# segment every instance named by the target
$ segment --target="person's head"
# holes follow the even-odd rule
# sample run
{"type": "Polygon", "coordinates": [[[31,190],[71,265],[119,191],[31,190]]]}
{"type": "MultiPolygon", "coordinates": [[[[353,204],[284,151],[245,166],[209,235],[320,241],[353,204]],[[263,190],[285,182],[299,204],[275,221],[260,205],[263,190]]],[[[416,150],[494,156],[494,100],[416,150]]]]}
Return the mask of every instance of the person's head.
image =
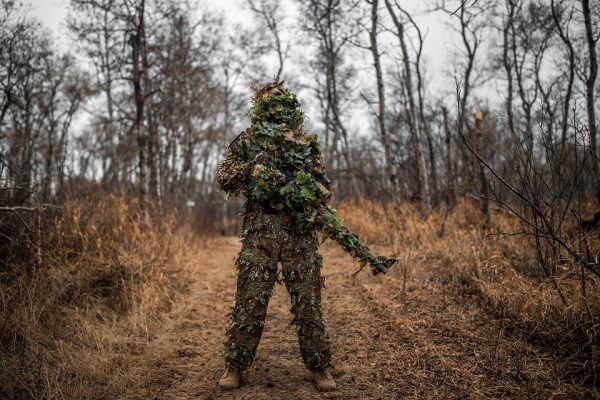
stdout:
{"type": "Polygon", "coordinates": [[[283,86],[284,80],[275,80],[260,86],[253,86],[254,94],[250,111],[252,123],[267,122],[278,124],[285,124],[293,131],[298,134],[302,133],[302,128],[304,120],[304,115],[300,109],[296,95],[283,86]]]}

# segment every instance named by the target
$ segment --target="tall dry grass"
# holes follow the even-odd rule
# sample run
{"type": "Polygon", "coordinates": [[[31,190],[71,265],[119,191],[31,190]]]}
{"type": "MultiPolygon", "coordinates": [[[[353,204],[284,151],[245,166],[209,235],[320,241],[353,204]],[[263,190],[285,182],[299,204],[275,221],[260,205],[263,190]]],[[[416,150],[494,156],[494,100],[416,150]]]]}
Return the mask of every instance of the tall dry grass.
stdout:
{"type": "MultiPolygon", "coordinates": [[[[542,271],[537,262],[535,243],[531,237],[520,235],[505,235],[497,233],[523,232],[525,228],[517,218],[500,211],[492,212],[490,223],[485,223],[478,209],[469,202],[462,202],[452,210],[438,209],[425,219],[412,205],[404,204],[399,212],[368,201],[357,204],[340,205],[337,210],[348,226],[362,233],[362,237],[370,244],[391,246],[401,260],[397,268],[406,276],[418,267],[430,270],[432,278],[454,289],[464,296],[475,298],[488,313],[502,320],[506,328],[526,337],[537,346],[551,352],[564,361],[559,369],[564,378],[591,385],[600,385],[600,279],[589,273],[582,279],[581,268],[570,261],[567,254],[559,255],[561,261],[557,282],[564,293],[567,305],[563,304],[553,283],[542,271]],[[585,283],[585,297],[582,289],[585,283]]],[[[596,227],[591,250],[594,254],[600,254],[600,233],[596,227]]],[[[574,236],[568,240],[576,241],[578,237],[574,236]]]]}
{"type": "MultiPolygon", "coordinates": [[[[66,202],[60,211],[52,210],[24,215],[10,214],[0,216],[0,310],[0,398],[28,399],[33,398],[55,399],[70,398],[100,399],[117,398],[136,376],[127,372],[144,353],[148,343],[157,333],[164,314],[185,291],[190,254],[186,240],[173,217],[160,224],[145,221],[135,201],[118,196],[82,197],[66,202]]],[[[417,269],[429,271],[430,278],[448,287],[449,292],[475,300],[490,314],[502,320],[506,329],[528,338],[534,345],[553,353],[562,361],[560,373],[567,379],[593,385],[599,382],[599,348],[600,282],[588,274],[586,280],[586,297],[582,296],[580,271],[565,258],[557,278],[569,305],[562,304],[551,281],[537,267],[534,243],[529,237],[497,235],[493,232],[521,232],[523,228],[518,220],[504,213],[492,212],[491,223],[484,224],[478,210],[466,201],[451,210],[440,208],[425,219],[408,203],[398,210],[373,202],[363,201],[357,204],[338,205],[339,215],[371,245],[392,249],[401,260],[397,268],[407,281],[417,269]]],[[[591,251],[600,252],[600,240],[596,240],[591,251]]]]}
{"type": "Polygon", "coordinates": [[[137,203],[124,197],[104,196],[65,202],[60,211],[52,210],[24,215],[12,215],[3,217],[1,249],[5,261],[0,269],[0,398],[60,399],[65,398],[115,398],[126,383],[122,381],[136,347],[142,348],[154,334],[164,312],[169,310],[178,293],[185,289],[185,280],[178,266],[185,264],[186,251],[183,240],[175,231],[173,217],[160,225],[144,222],[137,203]]]}

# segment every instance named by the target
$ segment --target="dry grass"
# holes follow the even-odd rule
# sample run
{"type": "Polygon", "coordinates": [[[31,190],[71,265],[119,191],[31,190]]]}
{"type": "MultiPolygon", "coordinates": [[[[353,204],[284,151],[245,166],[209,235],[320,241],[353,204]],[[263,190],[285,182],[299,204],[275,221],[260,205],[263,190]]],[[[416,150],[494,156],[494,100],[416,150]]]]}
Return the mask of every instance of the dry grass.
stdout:
{"type": "Polygon", "coordinates": [[[15,219],[9,224],[3,220],[3,232],[8,238],[16,230],[19,235],[2,244],[10,245],[13,253],[18,249],[18,257],[11,257],[3,267],[0,282],[0,307],[3,311],[0,321],[0,398],[110,398],[120,392],[124,383],[119,381],[122,372],[128,368],[127,360],[120,356],[121,350],[144,344],[154,333],[163,313],[170,308],[178,291],[181,279],[173,279],[186,254],[184,243],[174,230],[172,218],[160,227],[143,223],[136,203],[121,197],[108,196],[101,199],[78,200],[65,203],[61,212],[46,212],[15,219]],[[30,228],[25,231],[21,229],[23,222],[30,228]]]}
{"type": "MultiPolygon", "coordinates": [[[[502,321],[506,329],[525,336],[530,342],[562,358],[564,362],[558,368],[563,379],[593,386],[600,385],[600,279],[588,273],[585,280],[585,297],[582,293],[582,278],[579,268],[564,256],[557,282],[566,297],[567,305],[563,304],[552,281],[543,275],[537,264],[534,242],[530,237],[519,235],[515,236],[497,235],[491,232],[522,232],[524,228],[519,220],[502,212],[493,213],[491,219],[492,225],[485,228],[478,210],[465,201],[448,213],[445,209],[436,210],[426,220],[410,205],[402,206],[402,212],[388,219],[389,212],[380,205],[362,201],[359,205],[339,206],[339,212],[349,226],[362,233],[362,237],[370,243],[391,245],[400,258],[400,268],[405,276],[418,267],[432,268],[438,280],[458,290],[458,294],[475,297],[487,312],[502,321]]],[[[600,255],[600,241],[596,230],[591,251],[600,255]]]]}
{"type": "MultiPolygon", "coordinates": [[[[405,393],[405,397],[496,397],[554,393],[560,398],[583,398],[598,395],[600,282],[588,276],[586,284],[587,297],[582,296],[579,270],[565,261],[558,279],[569,305],[563,305],[551,281],[538,272],[533,244],[527,237],[490,235],[494,231],[513,232],[523,230],[517,219],[495,212],[485,229],[477,209],[462,203],[449,212],[441,208],[425,219],[410,205],[403,205],[400,212],[369,201],[356,204],[342,204],[337,208],[345,223],[381,254],[397,253],[401,263],[382,280],[373,281],[365,274],[353,281],[343,275],[354,270],[347,257],[334,246],[324,245],[331,288],[325,289],[332,322],[342,368],[336,372],[343,387],[340,394],[362,399],[361,390],[385,393],[405,393]],[[375,376],[357,384],[371,351],[377,352],[385,341],[394,350],[377,356],[370,370],[375,376]],[[369,340],[364,359],[358,337],[369,340]],[[470,354],[481,350],[485,356],[477,361],[470,354]],[[353,334],[341,334],[356,324],[353,334]]],[[[143,222],[136,203],[119,196],[68,201],[60,211],[3,219],[0,255],[5,261],[0,267],[0,398],[78,398],[95,399],[114,398],[179,397],[183,394],[206,393],[220,397],[214,386],[221,364],[222,333],[234,289],[233,257],[239,243],[232,239],[216,241],[205,235],[191,243],[172,218],[160,225],[143,222]],[[196,288],[188,294],[187,284],[196,288]]],[[[281,390],[309,390],[301,380],[286,381],[288,375],[298,373],[295,338],[285,334],[288,304],[281,298],[274,315],[281,323],[270,336],[274,354],[259,353],[259,362],[279,365],[278,357],[292,357],[287,375],[276,383],[281,390]],[[287,339],[285,351],[274,344],[287,339]]],[[[271,398],[273,393],[261,386],[264,373],[254,368],[249,376],[257,382],[243,390],[261,398],[271,398]]]]}

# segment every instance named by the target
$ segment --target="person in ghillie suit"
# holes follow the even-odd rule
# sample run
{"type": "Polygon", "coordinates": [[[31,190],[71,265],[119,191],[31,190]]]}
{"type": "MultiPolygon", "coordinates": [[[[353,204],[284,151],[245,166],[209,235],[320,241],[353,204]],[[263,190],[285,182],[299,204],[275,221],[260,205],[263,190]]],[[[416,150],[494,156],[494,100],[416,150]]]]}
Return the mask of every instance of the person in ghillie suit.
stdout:
{"type": "Polygon", "coordinates": [[[238,272],[237,291],[224,351],[226,370],[218,385],[225,390],[238,388],[242,371],[251,365],[262,333],[268,304],[277,276],[277,263],[281,262],[284,282],[289,293],[303,361],[312,374],[318,389],[322,391],[334,390],[337,384],[326,371],[331,365],[330,341],[326,334],[321,308],[321,275],[322,258],[318,253],[318,239],[316,234],[319,230],[335,241],[360,262],[360,270],[369,264],[374,274],[384,273],[395,263],[396,259],[374,256],[359,238],[348,230],[337,217],[335,210],[327,204],[331,194],[330,182],[321,161],[321,154],[317,137],[304,131],[304,117],[295,94],[283,87],[283,81],[274,81],[254,90],[253,105],[250,111],[251,125],[231,143],[227,157],[220,163],[217,174],[217,185],[230,196],[246,198],[241,250],[236,262],[238,272]]]}

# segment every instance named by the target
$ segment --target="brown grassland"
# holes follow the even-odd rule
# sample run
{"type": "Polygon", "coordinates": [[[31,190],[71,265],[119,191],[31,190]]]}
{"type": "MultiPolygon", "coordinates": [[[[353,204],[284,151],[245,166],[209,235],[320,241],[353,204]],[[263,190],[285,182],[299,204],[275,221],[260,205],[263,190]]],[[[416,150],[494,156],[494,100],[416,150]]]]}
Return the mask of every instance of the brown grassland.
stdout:
{"type": "MultiPolygon", "coordinates": [[[[184,229],[174,215],[159,225],[144,221],[135,202],[122,197],[109,196],[68,201],[59,209],[26,215],[4,215],[0,250],[3,261],[0,270],[0,398],[19,399],[214,399],[221,398],[276,399],[337,398],[343,399],[458,398],[600,398],[600,327],[600,282],[588,275],[586,300],[581,295],[581,274],[565,261],[558,279],[569,305],[565,308],[552,284],[541,275],[536,264],[535,247],[529,237],[492,234],[523,231],[518,219],[497,211],[486,228],[476,208],[464,202],[448,212],[443,207],[424,220],[411,205],[403,205],[401,213],[370,202],[337,206],[346,223],[381,254],[397,254],[401,261],[384,277],[373,277],[366,271],[353,278],[347,278],[358,266],[329,240],[322,245],[325,283],[323,305],[334,352],[336,392],[320,395],[311,385],[301,363],[285,289],[278,284],[271,302],[264,335],[254,364],[244,376],[244,384],[236,393],[221,393],[216,383],[223,367],[220,355],[229,310],[235,293],[234,257],[240,246],[238,239],[184,229]]],[[[600,253],[600,241],[596,232],[592,252],[600,253]]]]}

